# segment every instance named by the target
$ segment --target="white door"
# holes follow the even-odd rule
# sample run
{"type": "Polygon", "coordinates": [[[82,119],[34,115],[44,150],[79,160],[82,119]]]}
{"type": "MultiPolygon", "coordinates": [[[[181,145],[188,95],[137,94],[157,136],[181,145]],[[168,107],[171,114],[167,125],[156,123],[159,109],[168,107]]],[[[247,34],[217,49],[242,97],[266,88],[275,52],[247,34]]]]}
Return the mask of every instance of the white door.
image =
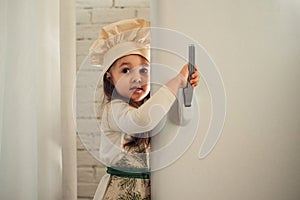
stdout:
{"type": "MultiPolygon", "coordinates": [[[[154,172],[152,178],[152,199],[157,200],[196,200],[200,199],[215,200],[295,200],[300,198],[300,100],[300,2],[296,0],[210,1],[197,0],[153,0],[151,7],[152,25],[161,27],[180,32],[201,44],[215,64],[221,75],[226,93],[226,116],[224,128],[218,141],[212,151],[204,159],[199,159],[200,148],[205,139],[213,113],[209,88],[206,81],[209,77],[202,77],[199,87],[195,91],[200,119],[198,124],[197,133],[192,143],[179,159],[154,172]]],[[[184,61],[180,56],[158,49],[153,55],[153,61],[178,69],[184,61]]],[[[177,136],[165,134],[155,137],[152,142],[161,148],[177,136]]],[[[176,128],[169,127],[170,132],[176,132],[176,128]]],[[[162,162],[160,159],[152,162],[162,162]]],[[[200,70],[206,66],[199,66],[200,70]]]]}

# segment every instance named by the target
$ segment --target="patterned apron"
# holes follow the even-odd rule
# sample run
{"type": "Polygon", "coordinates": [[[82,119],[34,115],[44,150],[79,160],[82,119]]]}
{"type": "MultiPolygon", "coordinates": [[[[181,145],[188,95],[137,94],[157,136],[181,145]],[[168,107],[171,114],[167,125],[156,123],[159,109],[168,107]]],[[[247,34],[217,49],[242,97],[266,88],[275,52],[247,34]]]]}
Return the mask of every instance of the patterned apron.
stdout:
{"type": "Polygon", "coordinates": [[[115,164],[115,166],[107,168],[107,173],[110,175],[105,193],[103,199],[106,200],[150,200],[151,198],[150,168],[149,165],[150,160],[149,157],[149,146],[140,145],[138,146],[131,146],[127,153],[122,159],[115,164]]]}

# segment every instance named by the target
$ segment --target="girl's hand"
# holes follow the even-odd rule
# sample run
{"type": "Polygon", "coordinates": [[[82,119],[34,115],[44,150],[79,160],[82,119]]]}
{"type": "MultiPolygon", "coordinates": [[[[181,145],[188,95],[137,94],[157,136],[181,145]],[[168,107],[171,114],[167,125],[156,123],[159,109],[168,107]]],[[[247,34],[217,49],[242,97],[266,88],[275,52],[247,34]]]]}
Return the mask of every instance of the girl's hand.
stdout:
{"type": "MultiPolygon", "coordinates": [[[[184,65],[179,74],[172,79],[168,82],[167,81],[166,85],[174,95],[176,95],[179,88],[185,88],[187,85],[187,80],[189,75],[188,64],[187,64],[185,65],[184,65]]],[[[200,75],[198,71],[198,69],[195,65],[195,71],[191,76],[190,83],[193,88],[197,86],[200,78],[200,75]]]]}
{"type": "MultiPolygon", "coordinates": [[[[180,87],[182,88],[186,87],[187,81],[189,75],[188,64],[185,64],[181,70],[179,74],[180,78],[181,78],[181,82],[180,87]]],[[[197,67],[195,65],[195,70],[193,74],[192,72],[190,79],[190,83],[193,88],[197,86],[199,82],[200,78],[200,75],[197,67]]]]}

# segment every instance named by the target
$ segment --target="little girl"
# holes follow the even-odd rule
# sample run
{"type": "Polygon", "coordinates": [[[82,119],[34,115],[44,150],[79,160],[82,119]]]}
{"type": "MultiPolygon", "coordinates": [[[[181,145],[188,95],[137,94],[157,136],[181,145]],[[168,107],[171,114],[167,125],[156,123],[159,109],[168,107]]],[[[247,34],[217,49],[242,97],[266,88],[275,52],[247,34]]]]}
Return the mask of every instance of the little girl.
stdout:
{"type": "MultiPolygon", "coordinates": [[[[100,160],[107,166],[107,173],[102,179],[97,189],[94,200],[140,199],[141,200],[151,199],[150,180],[150,162],[149,158],[150,146],[150,131],[155,128],[170,109],[176,99],[176,95],[179,89],[186,87],[188,75],[189,74],[187,65],[183,66],[179,74],[170,80],[154,94],[150,96],[150,31],[149,22],[142,19],[130,19],[114,23],[105,27],[101,30],[99,39],[91,46],[91,63],[103,66],[103,73],[100,79],[103,90],[103,104],[101,122],[100,160]]],[[[190,83],[193,87],[197,86],[199,79],[199,74],[197,68],[191,76],[190,83]]]]}

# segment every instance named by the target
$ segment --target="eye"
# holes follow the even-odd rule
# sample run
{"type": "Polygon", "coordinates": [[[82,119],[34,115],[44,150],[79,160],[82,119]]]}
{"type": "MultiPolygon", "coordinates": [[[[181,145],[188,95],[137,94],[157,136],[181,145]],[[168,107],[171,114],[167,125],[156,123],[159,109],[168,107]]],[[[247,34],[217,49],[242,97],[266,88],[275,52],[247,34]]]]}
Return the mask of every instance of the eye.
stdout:
{"type": "Polygon", "coordinates": [[[143,74],[144,74],[148,73],[148,69],[146,68],[142,68],[141,70],[140,68],[140,73],[143,74]]]}
{"type": "Polygon", "coordinates": [[[125,74],[130,72],[130,69],[128,68],[123,68],[122,71],[122,73],[126,73],[125,74]]]}

